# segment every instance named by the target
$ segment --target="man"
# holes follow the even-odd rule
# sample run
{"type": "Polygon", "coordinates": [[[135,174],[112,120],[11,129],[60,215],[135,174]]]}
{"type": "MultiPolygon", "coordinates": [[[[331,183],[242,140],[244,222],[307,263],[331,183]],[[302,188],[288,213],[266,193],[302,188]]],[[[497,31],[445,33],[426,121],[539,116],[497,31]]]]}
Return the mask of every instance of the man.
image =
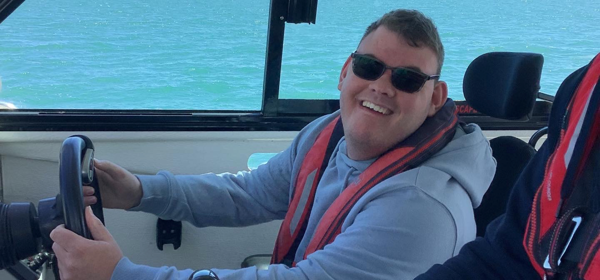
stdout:
{"type": "MultiPolygon", "coordinates": [[[[253,267],[241,269],[211,269],[219,279],[407,279],[455,255],[463,244],[475,237],[474,211],[491,181],[495,168],[489,144],[476,125],[457,124],[454,103],[447,98],[447,84],[438,79],[445,54],[436,28],[429,18],[416,11],[398,10],[386,14],[367,29],[357,49],[345,62],[339,80],[341,111],[318,119],[303,129],[288,148],[254,171],[235,174],[207,174],[196,176],[176,176],[164,171],[154,176],[135,176],[109,162],[98,161],[96,165],[105,207],[151,212],[165,219],[186,220],[197,226],[240,226],[284,219],[275,247],[272,263],[267,270],[260,271],[253,267]]],[[[187,279],[194,271],[140,266],[123,257],[113,239],[101,225],[88,214],[91,231],[96,241],[85,240],[59,226],[52,234],[63,278],[74,279],[101,275],[100,279],[187,279]]],[[[87,198],[87,203],[94,203],[94,198],[87,198]]]]}
{"type": "Polygon", "coordinates": [[[507,212],[489,225],[485,236],[466,245],[457,257],[451,259],[443,265],[436,265],[417,280],[433,279],[580,279],[585,280],[600,279],[600,253],[598,249],[600,237],[600,177],[598,171],[600,164],[600,53],[591,63],[570,75],[559,88],[551,112],[548,127],[548,138],[522,173],[515,185],[507,206],[507,212]]]}

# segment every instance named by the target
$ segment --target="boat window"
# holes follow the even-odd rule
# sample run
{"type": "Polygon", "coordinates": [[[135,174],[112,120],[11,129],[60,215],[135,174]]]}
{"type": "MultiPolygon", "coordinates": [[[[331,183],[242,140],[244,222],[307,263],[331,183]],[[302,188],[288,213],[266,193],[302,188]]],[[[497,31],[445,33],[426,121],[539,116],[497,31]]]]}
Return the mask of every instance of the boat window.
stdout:
{"type": "MultiPolygon", "coordinates": [[[[437,25],[446,53],[441,79],[448,83],[450,97],[456,100],[464,100],[462,89],[462,80],[466,69],[472,60],[484,53],[500,51],[542,53],[545,61],[541,81],[541,92],[554,95],[560,84],[570,73],[589,62],[598,51],[596,42],[600,35],[597,23],[600,19],[600,8],[591,1],[564,2],[560,1],[507,1],[486,2],[470,1],[455,5],[447,1],[423,1],[412,3],[402,3],[402,8],[417,9],[433,19],[437,25]]],[[[346,1],[319,1],[316,25],[287,25],[283,57],[280,97],[292,99],[320,99],[339,98],[337,83],[342,66],[349,54],[354,51],[367,26],[384,13],[399,7],[397,1],[354,0],[346,1]]]]}
{"type": "Polygon", "coordinates": [[[252,170],[258,168],[258,166],[268,162],[268,160],[278,154],[275,153],[255,153],[249,156],[247,163],[247,168],[248,170],[252,170]]]}
{"type": "Polygon", "coordinates": [[[245,1],[222,0],[218,1],[116,1],[112,0],[75,2],[67,0],[42,1],[26,1],[0,25],[0,75],[2,82],[0,100],[13,104],[20,109],[136,109],[169,110],[260,110],[261,106],[269,7],[269,0],[245,1]]]}
{"type": "MultiPolygon", "coordinates": [[[[25,2],[0,25],[0,106],[1,130],[204,130],[234,130],[297,131],[315,118],[339,109],[337,85],[341,68],[350,53],[354,51],[366,27],[384,13],[399,8],[398,1],[384,0],[318,1],[316,24],[311,24],[316,0],[199,1],[195,0],[169,1],[124,1],[107,0],[86,3],[63,0],[25,2]],[[292,17],[311,12],[311,20],[295,21],[292,17]]],[[[553,95],[567,75],[590,61],[597,52],[596,38],[600,37],[596,24],[600,19],[600,9],[590,1],[567,3],[558,0],[542,1],[521,1],[491,3],[474,1],[458,4],[445,1],[430,1],[401,4],[402,8],[417,9],[434,19],[447,52],[440,79],[448,81],[450,98],[463,101],[462,78],[469,63],[481,54],[497,51],[542,53],[545,59],[540,92],[553,95]]],[[[550,106],[546,101],[539,101],[529,122],[499,121],[474,112],[464,103],[468,121],[479,123],[484,129],[537,129],[545,125],[550,106]]]]}

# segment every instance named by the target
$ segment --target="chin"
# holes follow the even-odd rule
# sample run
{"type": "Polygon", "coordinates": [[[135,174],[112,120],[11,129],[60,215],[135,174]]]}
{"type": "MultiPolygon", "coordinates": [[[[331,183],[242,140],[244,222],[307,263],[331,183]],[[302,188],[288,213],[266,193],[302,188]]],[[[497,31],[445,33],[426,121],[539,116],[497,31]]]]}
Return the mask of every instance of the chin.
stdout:
{"type": "Polygon", "coordinates": [[[373,136],[374,132],[367,129],[358,129],[355,127],[351,129],[345,130],[345,134],[346,138],[351,140],[353,142],[358,144],[367,143],[371,142],[375,140],[373,136]]]}
{"type": "Polygon", "coordinates": [[[365,150],[373,150],[380,149],[388,144],[374,136],[373,133],[365,132],[360,133],[355,133],[345,137],[347,142],[351,142],[351,144],[361,148],[365,150]]]}

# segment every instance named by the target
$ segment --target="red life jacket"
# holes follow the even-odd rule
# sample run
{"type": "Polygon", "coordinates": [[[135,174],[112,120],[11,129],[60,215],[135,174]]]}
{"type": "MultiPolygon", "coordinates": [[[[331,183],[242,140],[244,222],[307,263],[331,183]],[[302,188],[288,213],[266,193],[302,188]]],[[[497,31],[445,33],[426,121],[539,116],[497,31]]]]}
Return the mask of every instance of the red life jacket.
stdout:
{"type": "MultiPolygon", "coordinates": [[[[416,167],[440,150],[451,140],[454,135],[458,119],[456,113],[456,107],[453,101],[449,99],[439,112],[432,117],[427,119],[421,127],[410,136],[381,156],[359,175],[359,179],[344,189],[327,210],[321,219],[304,254],[303,260],[310,254],[322,249],[333,241],[340,232],[342,224],[354,204],[370,189],[387,178],[412,168],[416,167]]],[[[283,263],[289,266],[295,266],[294,260],[296,252],[307,226],[313,204],[317,186],[329,162],[332,153],[343,135],[343,129],[341,118],[337,117],[322,130],[312,147],[306,155],[292,189],[292,198],[289,205],[288,211],[282,224],[277,238],[271,263],[283,263]]]]}
{"type": "Polygon", "coordinates": [[[532,264],[541,277],[545,279],[600,279],[600,218],[600,54],[594,59],[572,98],[563,119],[560,137],[554,152],[547,161],[544,178],[535,195],[524,236],[523,244],[532,264]]]}

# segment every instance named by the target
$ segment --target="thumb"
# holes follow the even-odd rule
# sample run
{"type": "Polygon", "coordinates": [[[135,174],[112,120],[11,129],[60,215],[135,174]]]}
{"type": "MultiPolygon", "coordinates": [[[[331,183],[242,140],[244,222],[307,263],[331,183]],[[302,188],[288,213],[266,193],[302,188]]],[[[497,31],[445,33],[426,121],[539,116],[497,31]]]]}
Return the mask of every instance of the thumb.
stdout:
{"type": "Polygon", "coordinates": [[[109,161],[103,160],[99,160],[94,158],[94,167],[99,170],[106,172],[106,171],[110,166],[108,162],[109,161]]]}
{"type": "Polygon", "coordinates": [[[113,240],[112,236],[106,228],[98,218],[94,215],[90,206],[87,206],[85,210],[86,220],[87,225],[94,240],[101,241],[111,241],[113,240]]]}
{"type": "Polygon", "coordinates": [[[117,170],[116,165],[111,162],[106,160],[102,160],[94,159],[94,165],[96,169],[108,174],[112,174],[117,170]]]}

